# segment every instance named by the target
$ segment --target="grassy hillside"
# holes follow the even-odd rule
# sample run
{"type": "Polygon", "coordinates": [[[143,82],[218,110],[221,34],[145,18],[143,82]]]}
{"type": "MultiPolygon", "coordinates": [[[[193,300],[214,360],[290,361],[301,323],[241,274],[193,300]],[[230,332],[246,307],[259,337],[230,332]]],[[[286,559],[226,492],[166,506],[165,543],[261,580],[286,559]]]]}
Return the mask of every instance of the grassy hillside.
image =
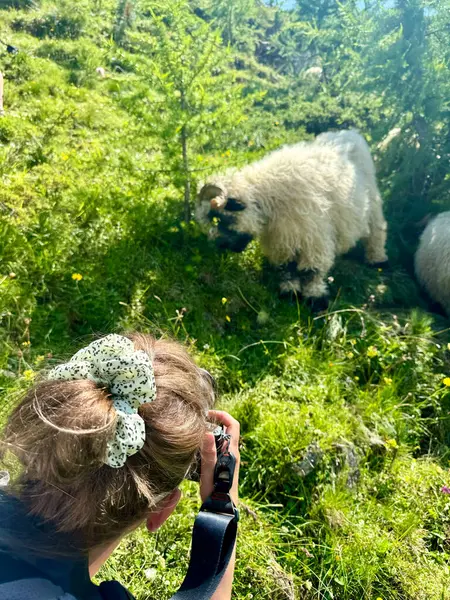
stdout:
{"type": "MultiPolygon", "coordinates": [[[[98,334],[131,329],[172,336],[188,344],[200,364],[215,373],[222,393],[220,404],[242,421],[242,513],[235,590],[236,599],[450,600],[450,496],[444,492],[450,481],[450,340],[446,318],[432,313],[411,274],[411,256],[418,232],[404,214],[417,215],[412,204],[421,194],[400,197],[419,172],[401,160],[401,151],[413,152],[411,131],[398,145],[378,153],[381,187],[390,221],[390,269],[382,270],[364,266],[359,249],[338,261],[329,280],[333,300],[327,314],[315,315],[301,302],[278,298],[276,278],[254,243],[242,256],[218,253],[195,223],[181,221],[184,179],[173,142],[167,103],[174,99],[152,80],[155,70],[155,32],[148,26],[149,14],[133,25],[125,3],[102,0],[36,4],[7,0],[0,2],[0,38],[19,48],[18,54],[0,53],[0,69],[5,75],[5,113],[0,119],[0,422],[36,374],[98,334]],[[103,66],[105,77],[95,71],[103,66]]],[[[244,163],[285,141],[307,138],[314,127],[359,125],[370,140],[380,141],[394,123],[382,121],[395,108],[375,105],[382,93],[336,95],[331,86],[303,81],[296,90],[296,111],[289,104],[289,71],[276,55],[260,55],[237,26],[229,32],[234,50],[230,89],[244,101],[239,125],[223,121],[220,135],[192,139],[191,153],[192,184],[219,166],[244,163]],[[245,58],[247,65],[236,73],[236,64],[245,58]],[[374,111],[365,117],[370,99],[374,111]]],[[[155,536],[139,533],[121,545],[100,575],[124,581],[139,599],[171,597],[185,574],[193,518],[198,505],[195,484],[185,484],[185,499],[173,519],[155,536]]],[[[433,172],[431,212],[446,204],[450,189],[439,162],[433,172]]],[[[252,18],[265,32],[281,18],[274,9],[260,7],[252,18]]],[[[445,137],[445,118],[439,115],[432,126],[445,137]]],[[[335,52],[334,39],[327,29],[330,53],[335,52]]],[[[429,147],[441,148],[434,137],[429,147]]]]}

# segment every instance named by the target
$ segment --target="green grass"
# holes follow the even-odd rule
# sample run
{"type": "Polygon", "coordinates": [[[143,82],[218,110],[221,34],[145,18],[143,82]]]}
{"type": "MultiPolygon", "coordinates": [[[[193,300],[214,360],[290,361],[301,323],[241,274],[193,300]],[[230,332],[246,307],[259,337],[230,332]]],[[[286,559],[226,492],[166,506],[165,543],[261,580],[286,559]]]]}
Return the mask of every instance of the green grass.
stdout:
{"type": "MultiPolygon", "coordinates": [[[[200,364],[215,373],[221,390],[220,404],[242,421],[242,509],[235,588],[235,598],[375,600],[449,600],[450,500],[440,489],[450,483],[450,389],[443,381],[450,373],[448,320],[426,312],[427,305],[410,273],[403,267],[411,258],[399,257],[394,235],[389,241],[393,262],[389,270],[371,269],[362,263],[359,250],[337,261],[330,285],[333,301],[326,315],[315,315],[301,303],[278,298],[276,280],[255,243],[241,256],[218,253],[195,224],[180,224],[181,195],[161,161],[161,140],[129,105],[141,90],[133,72],[137,57],[96,42],[94,34],[103,26],[99,16],[77,41],[67,21],[55,32],[44,12],[2,11],[1,33],[23,49],[19,56],[1,56],[6,76],[6,115],[0,119],[0,170],[2,177],[0,204],[0,422],[41,368],[65,357],[96,334],[133,329],[175,337],[188,345],[200,364]],[[110,64],[114,57],[128,68],[103,80],[94,76],[97,64],[110,64]]],[[[185,497],[174,517],[154,537],[140,531],[122,544],[101,572],[101,577],[121,579],[139,599],[170,597],[185,576],[192,525],[198,502],[195,485],[186,482],[185,497]]],[[[226,160],[238,163],[252,158],[248,148],[235,149],[230,157],[203,155],[212,167],[226,160]]]]}

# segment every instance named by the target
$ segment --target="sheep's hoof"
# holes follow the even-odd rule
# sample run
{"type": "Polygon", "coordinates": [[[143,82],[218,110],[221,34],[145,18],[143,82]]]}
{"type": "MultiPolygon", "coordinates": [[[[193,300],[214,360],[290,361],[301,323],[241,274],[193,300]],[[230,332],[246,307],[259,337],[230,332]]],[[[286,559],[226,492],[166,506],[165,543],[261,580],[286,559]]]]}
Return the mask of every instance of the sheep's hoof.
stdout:
{"type": "Polygon", "coordinates": [[[306,298],[306,302],[307,306],[311,309],[311,311],[316,313],[323,312],[327,310],[329,305],[329,296],[323,296],[319,297],[310,297],[306,298]]]}

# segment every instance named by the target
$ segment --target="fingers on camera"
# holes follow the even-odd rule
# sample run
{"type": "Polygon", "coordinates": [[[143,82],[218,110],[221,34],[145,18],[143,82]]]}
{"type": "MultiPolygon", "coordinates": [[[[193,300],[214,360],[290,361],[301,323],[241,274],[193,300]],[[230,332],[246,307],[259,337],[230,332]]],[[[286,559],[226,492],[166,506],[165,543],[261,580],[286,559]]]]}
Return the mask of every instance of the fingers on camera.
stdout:
{"type": "Polygon", "coordinates": [[[227,426],[227,433],[238,438],[240,434],[240,426],[239,422],[235,419],[228,413],[224,411],[214,410],[210,410],[208,414],[208,418],[212,419],[223,425],[227,426]]]}
{"type": "Polygon", "coordinates": [[[215,441],[214,437],[212,433],[206,433],[202,446],[201,451],[202,465],[209,464],[215,465],[217,459],[217,455],[215,441]]]}

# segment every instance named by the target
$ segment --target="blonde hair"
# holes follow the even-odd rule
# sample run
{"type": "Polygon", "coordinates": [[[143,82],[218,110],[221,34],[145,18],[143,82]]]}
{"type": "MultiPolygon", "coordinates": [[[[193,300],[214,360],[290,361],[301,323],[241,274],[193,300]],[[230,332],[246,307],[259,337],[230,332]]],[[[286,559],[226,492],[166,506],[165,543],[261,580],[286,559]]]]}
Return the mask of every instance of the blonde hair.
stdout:
{"type": "Polygon", "coordinates": [[[31,513],[55,524],[58,531],[74,533],[85,551],[116,538],[141,520],[179,485],[193,464],[207,428],[206,413],[215,400],[212,385],[180,344],[172,341],[157,340],[148,335],[133,334],[128,336],[134,343],[136,349],[145,351],[153,360],[157,391],[156,400],[140,407],[139,412],[146,425],[146,440],[143,448],[136,454],[129,457],[123,467],[115,469],[103,464],[107,443],[115,431],[115,412],[108,390],[88,380],[64,381],[43,381],[28,392],[10,416],[1,442],[3,450],[11,451],[19,460],[23,468],[14,489],[31,513]]]}

